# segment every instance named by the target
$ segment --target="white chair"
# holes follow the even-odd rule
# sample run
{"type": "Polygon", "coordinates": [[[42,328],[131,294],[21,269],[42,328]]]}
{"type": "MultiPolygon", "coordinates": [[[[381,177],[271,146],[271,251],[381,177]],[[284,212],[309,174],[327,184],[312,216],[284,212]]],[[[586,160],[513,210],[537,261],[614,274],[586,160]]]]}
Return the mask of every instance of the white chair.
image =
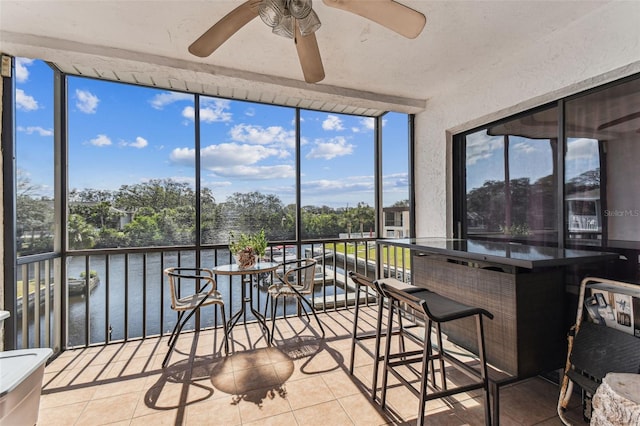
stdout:
{"type": "Polygon", "coordinates": [[[200,307],[212,305],[220,306],[221,315],[223,324],[225,353],[228,353],[228,342],[226,316],[222,296],[217,289],[217,285],[211,270],[204,268],[172,267],[164,270],[164,274],[168,277],[171,297],[171,309],[178,313],[177,321],[170,338],[168,342],[169,349],[163,361],[162,366],[164,368],[176,344],[178,337],[184,326],[200,307]],[[185,281],[192,284],[192,289],[189,293],[181,291],[185,281]]]}

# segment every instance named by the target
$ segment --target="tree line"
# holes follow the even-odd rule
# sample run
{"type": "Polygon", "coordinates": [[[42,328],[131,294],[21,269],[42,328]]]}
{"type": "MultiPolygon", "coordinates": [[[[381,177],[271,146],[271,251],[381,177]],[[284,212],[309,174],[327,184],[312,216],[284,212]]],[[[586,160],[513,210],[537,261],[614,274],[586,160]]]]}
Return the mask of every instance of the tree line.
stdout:
{"type": "MultiPolygon", "coordinates": [[[[531,183],[529,178],[512,178],[507,186],[504,180],[488,180],[482,186],[468,191],[466,199],[468,233],[503,233],[518,236],[527,236],[537,231],[553,230],[556,224],[557,196],[557,187],[556,178],[552,175],[547,175],[531,183]]],[[[566,181],[565,186],[565,196],[574,195],[600,188],[600,168],[583,173],[566,181]]]]}
{"type": "MultiPolygon", "coordinates": [[[[188,245],[195,244],[196,228],[196,192],[188,184],[170,179],[155,179],[144,183],[121,186],[118,190],[74,189],[69,192],[68,203],[68,245],[70,249],[89,249],[129,247],[188,245]]],[[[292,204],[285,205],[276,195],[257,192],[235,193],[222,202],[217,203],[210,188],[202,188],[200,195],[200,234],[202,244],[227,244],[230,232],[257,232],[264,229],[269,241],[286,241],[295,239],[296,205],[292,204]]],[[[302,239],[337,238],[340,233],[368,232],[375,229],[375,209],[366,203],[359,202],[354,207],[334,208],[326,206],[302,206],[302,239]]],[[[31,196],[29,186],[23,183],[23,190],[19,191],[17,199],[18,251],[20,255],[51,251],[53,242],[53,199],[31,196]]]]}

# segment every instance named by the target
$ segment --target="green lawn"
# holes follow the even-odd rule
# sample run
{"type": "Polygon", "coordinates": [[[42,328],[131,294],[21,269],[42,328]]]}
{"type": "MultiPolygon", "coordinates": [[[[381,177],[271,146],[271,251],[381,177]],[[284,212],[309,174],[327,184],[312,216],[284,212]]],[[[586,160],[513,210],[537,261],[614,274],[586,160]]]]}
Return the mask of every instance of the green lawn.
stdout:
{"type": "MultiPolygon", "coordinates": [[[[16,295],[18,299],[19,298],[22,297],[23,293],[23,284],[22,280],[18,280],[17,283],[16,295]]],[[[28,289],[29,293],[30,294],[35,292],[36,285],[35,280],[30,280],[28,285],[28,289]]]]}
{"type": "MultiPolygon", "coordinates": [[[[382,261],[386,264],[387,260],[389,260],[390,266],[396,266],[396,259],[398,262],[398,266],[402,267],[403,265],[406,269],[410,269],[410,250],[405,248],[384,246],[382,254],[382,261]],[[391,249],[392,253],[387,253],[391,249]],[[404,251],[404,260],[402,257],[404,251]],[[388,254],[391,258],[387,258],[388,254]]],[[[326,247],[329,250],[334,250],[339,253],[345,253],[345,245],[347,254],[354,254],[356,249],[354,244],[348,243],[339,243],[337,244],[327,244],[326,247]]],[[[357,258],[365,259],[367,250],[365,244],[358,244],[358,249],[357,258]]],[[[376,248],[370,248],[368,251],[368,258],[375,261],[376,252],[376,248]]]]}

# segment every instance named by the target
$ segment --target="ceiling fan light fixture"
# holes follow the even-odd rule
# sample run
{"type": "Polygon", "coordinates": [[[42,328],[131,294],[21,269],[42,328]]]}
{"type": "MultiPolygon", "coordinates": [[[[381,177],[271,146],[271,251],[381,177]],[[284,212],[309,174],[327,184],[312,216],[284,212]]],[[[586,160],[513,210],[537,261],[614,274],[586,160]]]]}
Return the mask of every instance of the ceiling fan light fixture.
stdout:
{"type": "Polygon", "coordinates": [[[288,8],[292,16],[297,19],[303,19],[307,17],[312,11],[312,0],[288,0],[288,8]]]}
{"type": "Polygon", "coordinates": [[[260,17],[265,24],[273,28],[277,26],[281,19],[285,14],[286,9],[285,0],[263,0],[258,7],[258,12],[260,17]]]}
{"type": "Polygon", "coordinates": [[[317,15],[314,10],[311,10],[309,14],[304,18],[298,20],[299,29],[302,36],[307,36],[315,32],[321,27],[321,23],[317,15]]]}
{"type": "Polygon", "coordinates": [[[295,19],[288,13],[280,17],[278,24],[274,28],[273,26],[272,32],[277,35],[292,39],[294,38],[294,31],[295,19]]]}

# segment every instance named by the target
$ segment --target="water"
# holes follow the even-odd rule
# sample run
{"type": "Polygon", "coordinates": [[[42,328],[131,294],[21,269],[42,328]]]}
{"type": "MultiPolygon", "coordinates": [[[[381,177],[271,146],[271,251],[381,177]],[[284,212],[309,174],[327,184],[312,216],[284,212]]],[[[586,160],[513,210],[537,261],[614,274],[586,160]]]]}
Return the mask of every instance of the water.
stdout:
{"type": "MultiPolygon", "coordinates": [[[[167,283],[162,273],[162,268],[173,266],[193,267],[195,263],[195,251],[144,254],[110,255],[107,276],[106,255],[90,256],[88,268],[84,255],[67,258],[67,276],[79,278],[86,269],[96,272],[100,280],[97,286],[90,291],[88,299],[83,296],[70,296],[66,301],[67,317],[65,322],[68,328],[66,347],[83,346],[93,344],[102,344],[108,341],[138,338],[172,332],[178,314],[171,310],[167,283]],[[129,278],[125,289],[125,277],[129,278]]],[[[41,293],[41,303],[39,311],[40,339],[36,342],[33,304],[29,306],[28,330],[28,344],[23,346],[21,302],[15,315],[17,327],[17,347],[43,347],[49,344],[45,337],[48,332],[52,342],[55,337],[55,322],[53,306],[54,287],[52,287],[50,303],[51,308],[50,329],[45,328],[44,292],[41,293]]],[[[218,290],[224,295],[227,319],[240,309],[241,297],[240,276],[217,275],[218,290]]],[[[315,298],[326,297],[328,301],[344,300],[344,292],[341,284],[337,287],[327,280],[326,286],[316,285],[315,298]]],[[[230,262],[228,250],[206,250],[201,253],[202,265],[206,267],[230,262]]],[[[263,312],[267,297],[265,292],[271,278],[268,273],[259,286],[254,287],[254,307],[263,312]]],[[[201,327],[209,327],[220,324],[220,318],[215,322],[214,307],[202,308],[201,327]]],[[[286,305],[278,304],[277,316],[297,313],[297,305],[294,299],[289,299],[286,305]]],[[[297,258],[295,247],[286,249],[286,260],[297,258]]],[[[254,321],[254,317],[249,310],[239,321],[254,321]]],[[[273,253],[274,261],[282,261],[282,253],[273,253]]],[[[192,320],[184,329],[193,329],[196,321],[192,320]]],[[[328,262],[326,272],[331,274],[333,270],[328,262]]],[[[336,273],[343,274],[342,268],[336,268],[336,273]]],[[[40,264],[42,278],[44,265],[40,264]]]]}
{"type": "MultiPolygon", "coordinates": [[[[169,287],[162,273],[162,268],[179,265],[184,267],[195,266],[195,252],[181,252],[179,260],[177,252],[147,254],[145,263],[144,255],[131,254],[126,265],[124,255],[114,255],[109,257],[109,276],[107,285],[107,272],[105,256],[91,256],[89,269],[96,272],[101,282],[90,292],[88,303],[84,296],[70,297],[68,307],[68,346],[75,346],[105,342],[107,334],[110,333],[110,340],[156,335],[162,332],[170,333],[176,322],[176,313],[170,309],[169,287]],[[129,277],[128,285],[125,289],[125,274],[129,277]],[[89,333],[88,343],[84,335],[87,328],[89,333]]],[[[216,279],[219,291],[223,294],[227,318],[238,311],[241,303],[241,276],[218,275],[216,279]]],[[[254,276],[253,304],[260,312],[264,312],[266,297],[266,288],[271,278],[266,273],[259,284],[254,276]]],[[[85,257],[74,257],[68,261],[68,275],[78,277],[85,269],[85,257]]],[[[210,327],[216,325],[214,315],[214,306],[202,308],[201,327],[210,327]]],[[[278,307],[277,315],[296,313],[297,306],[292,298],[285,307],[281,302],[278,307]]],[[[214,265],[213,253],[203,253],[203,266],[214,265]]],[[[334,295],[336,288],[332,285],[327,285],[324,291],[328,297],[334,295]]],[[[241,321],[251,321],[255,318],[248,309],[241,321]]],[[[191,319],[185,330],[194,328],[195,320],[191,319]]],[[[315,291],[319,297],[323,294],[322,286],[318,286],[315,291]]],[[[218,259],[228,259],[224,255],[218,259]]],[[[338,294],[342,293],[342,289],[338,288],[338,294]]]]}

